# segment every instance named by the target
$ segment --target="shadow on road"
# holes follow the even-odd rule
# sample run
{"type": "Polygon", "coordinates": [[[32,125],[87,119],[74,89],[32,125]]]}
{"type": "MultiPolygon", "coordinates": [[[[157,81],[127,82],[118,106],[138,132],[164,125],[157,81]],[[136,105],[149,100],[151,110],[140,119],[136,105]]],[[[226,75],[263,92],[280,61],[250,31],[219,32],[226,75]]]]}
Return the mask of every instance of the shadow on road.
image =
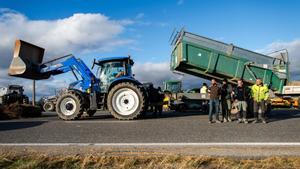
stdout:
{"type": "Polygon", "coordinates": [[[103,120],[112,119],[110,120],[115,119],[112,115],[108,114],[100,114],[96,113],[93,117],[84,117],[77,120],[103,120]]]}
{"type": "Polygon", "coordinates": [[[268,117],[268,121],[271,122],[279,121],[284,120],[295,118],[300,118],[300,111],[298,110],[286,110],[283,109],[279,110],[275,110],[271,111],[270,115],[268,117]]]}
{"type": "MultiPolygon", "coordinates": [[[[155,114],[151,112],[147,112],[144,116],[140,118],[141,120],[156,119],[174,118],[192,116],[197,116],[201,115],[208,116],[208,113],[203,112],[199,111],[186,111],[182,112],[170,111],[168,112],[164,112],[160,115],[155,115],[155,114]]],[[[277,109],[279,110],[273,110],[268,116],[268,121],[271,122],[279,121],[294,118],[300,118],[300,110],[299,110],[277,109]]],[[[110,113],[103,111],[102,112],[98,112],[92,117],[84,117],[78,120],[117,120],[110,113]]],[[[45,117],[53,117],[57,116],[56,113],[46,113],[42,116],[45,117]]],[[[251,119],[254,117],[248,117],[251,119]]],[[[1,127],[1,123],[0,126],[1,127]]],[[[1,128],[0,129],[1,132],[1,128]]]]}
{"type": "Polygon", "coordinates": [[[56,117],[57,115],[57,113],[55,112],[43,112],[42,115],[42,117],[56,117]]]}
{"type": "MultiPolygon", "coordinates": [[[[207,115],[207,113],[205,113],[198,111],[191,111],[179,112],[172,111],[168,112],[164,112],[160,115],[155,115],[155,114],[151,112],[148,112],[142,117],[138,119],[143,120],[152,119],[169,118],[175,118],[179,117],[194,116],[203,115],[207,115]]],[[[113,117],[113,116],[108,113],[97,113],[92,117],[85,117],[78,120],[118,120],[113,117]]]]}
{"type": "Polygon", "coordinates": [[[171,111],[169,112],[164,112],[160,115],[149,112],[143,117],[143,119],[147,119],[164,118],[175,118],[179,117],[194,116],[203,115],[207,115],[207,113],[205,113],[198,111],[189,111],[179,112],[175,111],[171,111]]]}
{"type": "Polygon", "coordinates": [[[11,122],[0,122],[0,131],[13,130],[28,128],[38,126],[44,124],[42,123],[46,123],[46,121],[34,121],[18,122],[15,121],[11,122]]]}

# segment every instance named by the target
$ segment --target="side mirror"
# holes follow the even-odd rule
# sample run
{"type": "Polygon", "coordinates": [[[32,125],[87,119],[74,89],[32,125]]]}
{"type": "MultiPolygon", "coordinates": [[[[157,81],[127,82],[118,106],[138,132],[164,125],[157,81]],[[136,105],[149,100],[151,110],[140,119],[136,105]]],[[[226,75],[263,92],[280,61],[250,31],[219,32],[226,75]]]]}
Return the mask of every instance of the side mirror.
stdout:
{"type": "Polygon", "coordinates": [[[92,67],[91,69],[93,69],[95,65],[96,60],[95,59],[94,57],[92,67]]]}

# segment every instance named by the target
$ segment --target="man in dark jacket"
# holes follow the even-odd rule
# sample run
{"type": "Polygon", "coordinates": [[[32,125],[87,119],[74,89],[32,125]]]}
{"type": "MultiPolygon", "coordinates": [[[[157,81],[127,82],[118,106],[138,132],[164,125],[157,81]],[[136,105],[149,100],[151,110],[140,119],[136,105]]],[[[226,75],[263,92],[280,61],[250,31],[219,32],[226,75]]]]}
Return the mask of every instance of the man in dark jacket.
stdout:
{"type": "Polygon", "coordinates": [[[222,114],[223,122],[228,122],[232,121],[231,118],[231,97],[232,89],[230,85],[228,85],[227,79],[225,79],[222,81],[221,94],[221,100],[222,114]]]}
{"type": "Polygon", "coordinates": [[[247,116],[247,100],[249,99],[250,91],[248,88],[249,87],[245,87],[242,80],[238,80],[238,86],[234,89],[233,93],[235,101],[235,104],[237,104],[237,108],[239,112],[238,113],[238,123],[243,123],[241,122],[248,123],[247,116]]]}
{"type": "Polygon", "coordinates": [[[222,123],[219,120],[218,116],[219,108],[219,101],[220,93],[220,89],[215,79],[212,79],[211,81],[211,85],[208,91],[210,95],[209,106],[209,123],[213,123],[213,116],[214,114],[217,123],[222,123]]]}

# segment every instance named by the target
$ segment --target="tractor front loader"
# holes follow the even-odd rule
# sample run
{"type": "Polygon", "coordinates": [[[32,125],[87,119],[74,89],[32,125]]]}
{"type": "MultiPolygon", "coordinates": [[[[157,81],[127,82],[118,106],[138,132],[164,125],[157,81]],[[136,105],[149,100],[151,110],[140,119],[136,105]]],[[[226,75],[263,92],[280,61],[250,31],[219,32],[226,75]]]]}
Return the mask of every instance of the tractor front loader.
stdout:
{"type": "Polygon", "coordinates": [[[128,56],[121,57],[101,58],[95,58],[93,62],[93,67],[97,66],[98,68],[96,77],[93,73],[82,60],[71,55],[64,56],[45,63],[43,61],[44,49],[37,46],[21,40],[17,40],[15,46],[14,55],[9,70],[9,75],[22,78],[40,80],[49,78],[52,76],[68,72],[72,72],[77,80],[69,85],[68,90],[62,94],[58,96],[55,109],[59,117],[64,120],[72,120],[80,118],[83,113],[85,112],[92,116],[98,109],[107,110],[116,118],[123,120],[129,120],[137,118],[144,113],[150,103],[148,98],[152,96],[146,93],[146,90],[142,83],[141,83],[134,78],[131,69],[134,63],[132,59],[128,56]]]}

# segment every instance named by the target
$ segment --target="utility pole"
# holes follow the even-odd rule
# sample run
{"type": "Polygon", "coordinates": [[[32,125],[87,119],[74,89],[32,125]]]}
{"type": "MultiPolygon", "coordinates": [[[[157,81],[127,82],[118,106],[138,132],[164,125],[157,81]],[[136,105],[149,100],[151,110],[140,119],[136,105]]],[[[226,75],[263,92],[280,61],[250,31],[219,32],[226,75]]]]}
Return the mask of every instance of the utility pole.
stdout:
{"type": "Polygon", "coordinates": [[[33,93],[32,100],[32,105],[35,106],[35,98],[36,100],[35,96],[36,98],[35,84],[35,80],[33,80],[33,91],[32,95],[33,93]]]}

